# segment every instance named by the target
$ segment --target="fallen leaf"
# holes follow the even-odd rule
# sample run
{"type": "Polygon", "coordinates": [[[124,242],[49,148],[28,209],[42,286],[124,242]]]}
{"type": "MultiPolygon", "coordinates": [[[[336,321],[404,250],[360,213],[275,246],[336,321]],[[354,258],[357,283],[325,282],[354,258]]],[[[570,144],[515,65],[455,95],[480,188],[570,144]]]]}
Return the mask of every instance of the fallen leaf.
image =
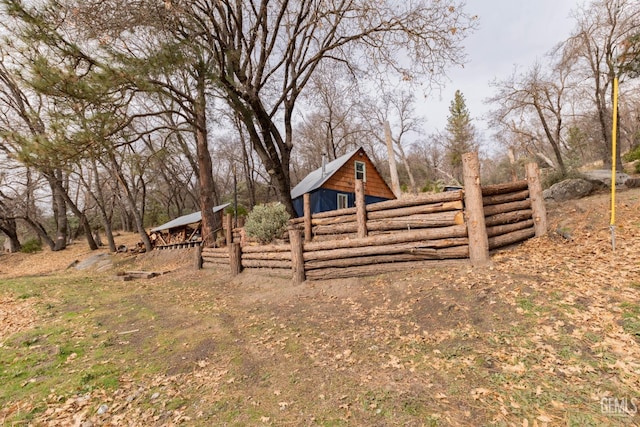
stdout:
{"type": "Polygon", "coordinates": [[[552,421],[551,418],[543,414],[535,418],[538,420],[545,423],[548,423],[552,421]]]}
{"type": "Polygon", "coordinates": [[[491,393],[491,390],[484,388],[475,388],[470,392],[474,400],[478,400],[481,397],[491,393]]]}

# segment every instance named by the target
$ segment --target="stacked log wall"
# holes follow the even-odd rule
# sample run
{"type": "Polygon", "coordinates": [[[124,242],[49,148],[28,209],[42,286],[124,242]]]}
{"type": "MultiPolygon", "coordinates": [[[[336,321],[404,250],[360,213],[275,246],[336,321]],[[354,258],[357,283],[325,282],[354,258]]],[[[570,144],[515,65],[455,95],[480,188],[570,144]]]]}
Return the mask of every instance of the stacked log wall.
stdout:
{"type": "Polygon", "coordinates": [[[229,265],[229,252],[227,248],[202,248],[202,268],[218,268],[229,265]]]}
{"type": "MultiPolygon", "coordinates": [[[[464,224],[462,194],[461,190],[445,193],[422,195],[410,199],[392,200],[366,205],[366,228],[369,235],[394,233],[403,230],[409,231],[418,229],[450,226],[464,224]]],[[[312,241],[351,239],[358,236],[358,217],[356,207],[313,214],[311,218],[312,241]]],[[[304,218],[297,218],[290,221],[290,226],[297,229],[304,230],[304,218]]]]}
{"type": "Polygon", "coordinates": [[[251,245],[243,246],[242,249],[241,261],[243,269],[250,268],[291,269],[291,247],[288,245],[251,245]]]}
{"type": "MultiPolygon", "coordinates": [[[[388,201],[367,205],[365,226],[358,224],[358,213],[356,207],[317,214],[311,217],[313,237],[312,241],[305,243],[303,252],[305,275],[308,279],[325,279],[366,275],[378,272],[406,269],[408,265],[444,265],[443,261],[463,262],[468,257],[469,251],[466,225],[464,224],[462,191],[423,195],[414,198],[388,201]],[[367,236],[359,237],[359,227],[367,229],[367,236]]],[[[304,221],[294,220],[292,226],[302,226],[304,221]]]]}
{"type": "Polygon", "coordinates": [[[527,180],[503,184],[491,185],[482,187],[483,204],[486,228],[490,250],[496,249],[526,240],[535,236],[535,231],[531,201],[527,180]]]}

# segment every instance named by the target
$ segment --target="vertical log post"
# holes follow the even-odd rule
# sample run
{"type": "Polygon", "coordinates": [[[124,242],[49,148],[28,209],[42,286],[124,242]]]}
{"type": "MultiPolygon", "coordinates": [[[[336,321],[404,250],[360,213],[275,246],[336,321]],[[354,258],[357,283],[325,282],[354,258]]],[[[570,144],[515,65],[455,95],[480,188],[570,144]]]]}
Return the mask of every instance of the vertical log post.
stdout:
{"type": "Polygon", "coordinates": [[[303,196],[303,201],[304,223],[304,242],[312,242],[312,216],[311,207],[310,194],[306,192],[303,196]]]}
{"type": "Polygon", "coordinates": [[[202,269],[203,264],[202,253],[202,245],[198,244],[197,244],[195,248],[194,259],[194,266],[196,270],[198,270],[202,269]]]}
{"type": "Polygon", "coordinates": [[[226,214],[225,217],[225,228],[226,228],[225,232],[226,244],[229,245],[234,242],[233,241],[233,225],[232,227],[233,221],[232,222],[233,217],[232,214],[226,214]]]}
{"type": "Polygon", "coordinates": [[[465,207],[465,213],[467,224],[469,244],[469,254],[470,260],[473,265],[482,265],[489,262],[489,249],[482,198],[482,192],[480,182],[480,168],[477,152],[470,152],[462,155],[462,161],[465,207]]]}
{"type": "Polygon", "coordinates": [[[300,230],[290,228],[289,233],[291,249],[292,276],[294,284],[299,284],[305,281],[306,279],[304,267],[303,248],[303,239],[300,230]]]}
{"type": "Polygon", "coordinates": [[[538,237],[545,235],[547,232],[547,215],[540,178],[538,166],[536,163],[529,163],[525,165],[527,183],[528,183],[529,194],[533,216],[535,232],[535,236],[538,237]]]}
{"type": "Polygon", "coordinates": [[[241,258],[242,258],[241,254],[242,252],[240,243],[231,243],[229,246],[229,251],[230,271],[232,276],[235,276],[241,273],[242,269],[241,258]]]}
{"type": "Polygon", "coordinates": [[[368,233],[367,226],[367,216],[365,198],[364,183],[362,179],[357,179],[355,186],[355,203],[356,207],[357,229],[357,237],[362,238],[367,237],[368,233]]]}

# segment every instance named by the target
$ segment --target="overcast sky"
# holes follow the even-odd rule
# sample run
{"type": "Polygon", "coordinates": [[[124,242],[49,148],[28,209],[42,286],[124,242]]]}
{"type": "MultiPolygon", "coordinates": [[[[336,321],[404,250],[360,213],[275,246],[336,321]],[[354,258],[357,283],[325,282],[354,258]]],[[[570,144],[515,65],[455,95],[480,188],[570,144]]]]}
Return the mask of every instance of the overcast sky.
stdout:
{"type": "Polygon", "coordinates": [[[583,1],[577,0],[467,0],[467,12],[479,15],[479,29],[465,41],[465,47],[469,62],[462,68],[453,69],[448,73],[450,80],[441,92],[436,92],[422,102],[419,111],[427,117],[426,127],[429,134],[444,129],[449,112],[448,108],[456,90],[461,90],[465,98],[472,117],[479,131],[484,133],[484,141],[490,145],[492,137],[491,132],[485,132],[486,123],[481,118],[490,108],[482,102],[494,92],[489,86],[490,81],[507,77],[511,74],[516,64],[520,67],[527,67],[539,59],[544,59],[544,55],[558,43],[567,38],[574,26],[570,13],[583,1]]]}

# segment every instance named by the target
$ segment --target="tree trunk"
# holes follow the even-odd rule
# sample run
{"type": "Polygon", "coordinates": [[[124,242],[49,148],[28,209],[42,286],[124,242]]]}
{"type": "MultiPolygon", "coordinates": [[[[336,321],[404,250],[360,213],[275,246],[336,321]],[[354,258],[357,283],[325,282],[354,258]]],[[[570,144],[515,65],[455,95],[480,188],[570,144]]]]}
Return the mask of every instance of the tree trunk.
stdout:
{"type": "Polygon", "coordinates": [[[286,153],[283,157],[282,164],[282,168],[272,169],[269,170],[273,185],[279,200],[285,207],[291,218],[296,216],[291,197],[291,190],[289,170],[289,162],[290,153],[286,153]],[[282,169],[286,167],[286,171],[282,169]]]}
{"type": "Polygon", "coordinates": [[[411,193],[415,195],[418,194],[417,188],[414,176],[411,169],[408,159],[402,146],[400,141],[395,141],[398,148],[398,151],[403,164],[404,165],[408,175],[410,185],[410,189],[411,193]]]}
{"type": "Polygon", "coordinates": [[[42,241],[52,250],[54,250],[55,244],[54,240],[48,235],[44,227],[38,222],[31,218],[30,213],[36,214],[37,210],[35,204],[35,199],[34,192],[37,186],[37,180],[34,182],[31,169],[27,167],[26,174],[27,181],[25,210],[23,215],[18,219],[22,219],[36,234],[42,243],[42,241]]]}
{"type": "MultiPolygon", "coordinates": [[[[601,75],[596,73],[595,78],[596,87],[595,88],[596,104],[598,116],[598,121],[603,141],[602,159],[604,164],[604,169],[610,169],[612,165],[612,119],[610,116],[611,113],[607,107],[607,91],[610,98],[611,103],[613,103],[614,89],[612,84],[606,85],[602,87],[601,75]]],[[[618,142],[616,152],[616,166],[618,170],[622,170],[622,162],[620,154],[620,145],[618,142]]],[[[608,79],[613,82],[614,75],[611,71],[608,79]]],[[[619,113],[618,115],[618,123],[619,121],[619,113]]],[[[619,143],[619,135],[618,140],[619,143]]]]}
{"type": "Polygon", "coordinates": [[[136,227],[144,245],[146,251],[149,252],[153,249],[151,242],[144,228],[142,217],[136,208],[135,201],[120,167],[117,162],[113,153],[109,153],[109,158],[118,181],[123,190],[124,190],[125,196],[124,200],[130,209],[135,221],[136,227]]]}
{"type": "Polygon", "coordinates": [[[247,151],[246,142],[243,134],[239,126],[238,126],[240,134],[242,150],[243,162],[244,167],[243,167],[249,200],[249,209],[252,209],[256,204],[255,184],[252,175],[252,169],[249,162],[249,154],[247,151]]]}
{"type": "Polygon", "coordinates": [[[206,114],[206,97],[203,76],[198,83],[198,89],[197,99],[194,106],[196,139],[197,149],[199,194],[199,201],[202,218],[201,234],[202,238],[202,245],[205,247],[213,246],[215,242],[215,232],[221,227],[213,210],[215,203],[215,188],[213,178],[213,172],[212,161],[208,145],[208,138],[206,114]]]}
{"type": "Polygon", "coordinates": [[[140,182],[142,189],[142,191],[140,203],[140,215],[142,219],[144,225],[144,220],[146,213],[146,202],[147,194],[146,183],[142,174],[141,173],[139,182],[140,182]]]}
{"type": "Polygon", "coordinates": [[[560,147],[560,141],[553,136],[550,129],[543,111],[537,98],[534,95],[534,106],[537,112],[539,118],[544,130],[546,136],[554,152],[561,174],[564,176],[566,175],[566,167],[562,155],[560,147]]]}
{"type": "Polygon", "coordinates": [[[17,230],[17,225],[15,219],[10,218],[0,220],[0,231],[4,233],[10,241],[10,245],[12,250],[18,252],[21,248],[21,244],[18,237],[17,230]]]}
{"type": "Polygon", "coordinates": [[[250,96],[246,99],[241,99],[236,95],[235,87],[224,87],[230,97],[229,101],[237,111],[248,133],[253,149],[258,155],[271,180],[271,184],[274,189],[279,200],[285,207],[291,218],[296,217],[291,197],[290,172],[290,156],[292,147],[291,138],[291,121],[292,107],[289,102],[285,103],[285,135],[289,140],[285,142],[272,117],[266,110],[257,96],[250,96]]]}
{"type": "Polygon", "coordinates": [[[401,197],[401,191],[397,172],[395,160],[395,156],[392,144],[393,142],[389,122],[385,120],[384,126],[385,138],[387,147],[389,167],[390,167],[390,173],[392,184],[392,190],[397,199],[401,197]]]}
{"type": "Polygon", "coordinates": [[[52,193],[52,204],[54,219],[56,226],[55,239],[53,251],[59,251],[65,249],[67,245],[68,223],[66,202],[63,195],[64,189],[61,182],[61,170],[57,170],[50,173],[45,173],[45,176],[49,183],[52,193]]]}
{"type": "Polygon", "coordinates": [[[108,243],[110,252],[115,252],[117,250],[113,233],[111,221],[106,211],[106,205],[97,167],[97,162],[93,159],[92,165],[96,190],[96,196],[92,191],[91,193],[98,206],[103,226],[108,243]]]}
{"type": "Polygon", "coordinates": [[[110,252],[116,252],[117,249],[116,246],[112,228],[111,223],[106,215],[103,215],[101,211],[101,217],[103,226],[107,240],[110,252]]]}
{"type": "Polygon", "coordinates": [[[55,243],[53,239],[49,236],[43,226],[26,215],[25,217],[21,217],[27,224],[49,248],[53,251],[55,250],[55,243]]]}
{"type": "MultiPolygon", "coordinates": [[[[80,227],[84,230],[86,240],[91,250],[95,250],[98,249],[98,245],[95,242],[92,235],[92,231],[87,217],[85,213],[81,211],[77,206],[71,199],[68,193],[62,184],[61,180],[53,176],[53,182],[59,193],[66,203],[66,206],[70,208],[78,219],[80,223],[80,227]]],[[[47,174],[44,175],[49,179],[52,177],[47,174]]]]}

